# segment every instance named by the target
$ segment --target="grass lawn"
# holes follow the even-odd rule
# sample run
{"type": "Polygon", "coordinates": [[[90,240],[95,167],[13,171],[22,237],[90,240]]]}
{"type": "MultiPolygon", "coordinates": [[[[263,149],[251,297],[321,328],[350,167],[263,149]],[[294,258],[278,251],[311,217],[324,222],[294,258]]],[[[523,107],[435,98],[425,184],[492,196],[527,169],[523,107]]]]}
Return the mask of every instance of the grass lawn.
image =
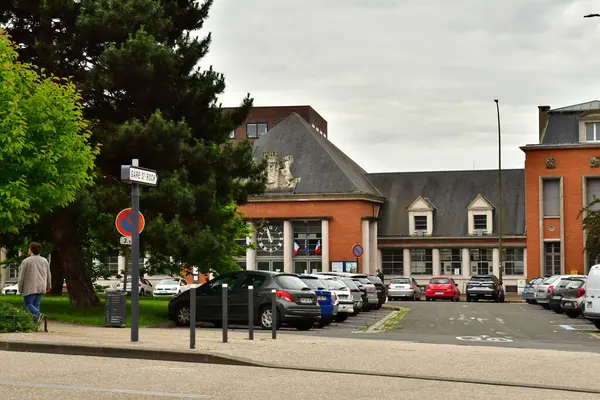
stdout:
{"type": "MultiPolygon", "coordinates": [[[[41,311],[51,320],[66,322],[100,326],[104,326],[104,306],[100,307],[84,309],[75,308],[71,306],[68,295],[64,295],[59,297],[48,296],[44,296],[41,303],[41,311]]],[[[162,298],[140,297],[139,308],[140,312],[139,319],[140,326],[150,326],[169,321],[168,320],[167,314],[170,298],[162,298]]],[[[7,302],[16,306],[23,306],[23,297],[14,295],[0,295],[0,302],[7,302]]],[[[127,300],[127,313],[126,326],[131,327],[130,313],[131,302],[129,297],[127,300]]],[[[104,297],[100,296],[100,300],[104,302],[104,297]]]]}

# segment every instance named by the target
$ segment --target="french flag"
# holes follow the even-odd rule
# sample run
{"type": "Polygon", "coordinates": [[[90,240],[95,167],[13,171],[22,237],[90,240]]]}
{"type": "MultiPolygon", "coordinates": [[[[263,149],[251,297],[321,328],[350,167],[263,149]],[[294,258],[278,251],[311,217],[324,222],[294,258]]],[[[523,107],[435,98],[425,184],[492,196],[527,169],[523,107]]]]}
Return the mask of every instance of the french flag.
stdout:
{"type": "Polygon", "coordinates": [[[293,255],[296,256],[298,254],[300,247],[294,240],[294,248],[293,255]]]}
{"type": "Polygon", "coordinates": [[[319,240],[316,245],[315,249],[315,253],[316,255],[320,255],[321,253],[321,245],[320,240],[319,240]]]}

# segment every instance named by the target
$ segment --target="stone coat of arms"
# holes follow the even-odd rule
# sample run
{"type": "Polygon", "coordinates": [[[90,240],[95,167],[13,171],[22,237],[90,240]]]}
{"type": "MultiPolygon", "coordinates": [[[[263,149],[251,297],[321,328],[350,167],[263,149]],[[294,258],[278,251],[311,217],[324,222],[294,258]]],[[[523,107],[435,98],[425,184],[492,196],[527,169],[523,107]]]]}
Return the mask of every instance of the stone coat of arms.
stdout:
{"type": "Polygon", "coordinates": [[[275,152],[267,152],[262,154],[267,161],[267,191],[293,191],[293,190],[300,179],[293,176],[290,168],[294,160],[291,154],[280,159],[279,154],[275,152]]]}

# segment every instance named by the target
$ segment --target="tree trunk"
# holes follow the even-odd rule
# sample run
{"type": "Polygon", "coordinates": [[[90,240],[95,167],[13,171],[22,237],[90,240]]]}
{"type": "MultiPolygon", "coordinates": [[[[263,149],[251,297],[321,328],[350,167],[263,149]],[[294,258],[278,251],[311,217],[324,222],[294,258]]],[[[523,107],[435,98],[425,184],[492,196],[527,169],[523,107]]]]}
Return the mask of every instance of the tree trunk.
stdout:
{"type": "Polygon", "coordinates": [[[54,211],[52,218],[52,233],[56,249],[59,253],[64,275],[69,291],[71,305],[78,308],[85,308],[103,305],[95,292],[85,264],[78,238],[76,226],[70,207],[54,211]]]}
{"type": "Polygon", "coordinates": [[[61,296],[63,291],[63,286],[64,276],[62,267],[61,263],[60,254],[55,248],[51,253],[50,262],[50,266],[52,281],[52,287],[49,295],[54,296],[61,296]]]}

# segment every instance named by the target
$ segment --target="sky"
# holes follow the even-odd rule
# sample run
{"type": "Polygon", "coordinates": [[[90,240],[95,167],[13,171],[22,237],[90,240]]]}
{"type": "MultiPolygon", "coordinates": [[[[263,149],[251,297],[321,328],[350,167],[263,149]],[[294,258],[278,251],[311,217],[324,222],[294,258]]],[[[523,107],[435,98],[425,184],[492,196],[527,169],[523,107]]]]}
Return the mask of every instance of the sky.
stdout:
{"type": "Polygon", "coordinates": [[[368,172],[486,169],[498,168],[497,114],[494,99],[499,99],[502,131],[502,168],[524,168],[524,154],[518,147],[538,142],[538,105],[549,105],[554,108],[600,99],[600,18],[584,19],[583,14],[600,13],[600,2],[592,0],[216,0],[201,34],[212,32],[212,47],[200,66],[211,66],[225,75],[227,88],[220,100],[224,106],[237,106],[248,92],[257,106],[284,105],[310,105],[328,120],[328,138],[368,172]]]}

